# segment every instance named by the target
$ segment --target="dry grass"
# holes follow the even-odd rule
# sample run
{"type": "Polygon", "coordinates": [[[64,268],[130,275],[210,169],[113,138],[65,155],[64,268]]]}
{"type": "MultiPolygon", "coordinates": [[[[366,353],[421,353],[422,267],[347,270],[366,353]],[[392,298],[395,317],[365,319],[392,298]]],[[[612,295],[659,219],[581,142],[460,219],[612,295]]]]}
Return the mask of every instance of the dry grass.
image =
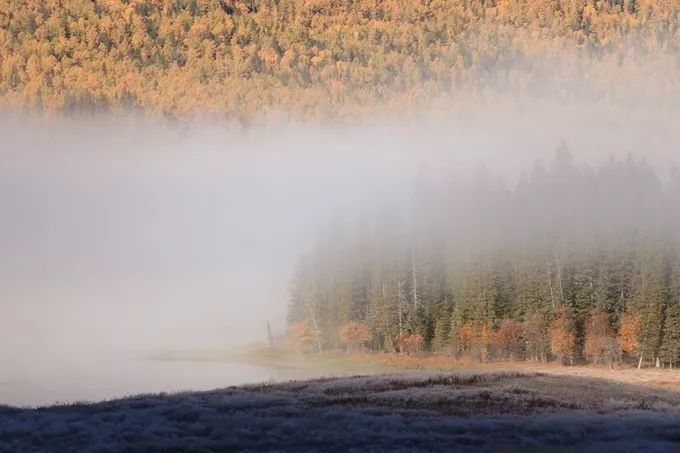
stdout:
{"type": "Polygon", "coordinates": [[[527,451],[568,448],[586,451],[677,451],[680,441],[677,427],[680,420],[680,394],[667,390],[588,377],[557,375],[553,373],[521,371],[477,371],[441,372],[420,371],[385,375],[322,379],[235,387],[219,390],[169,395],[145,395],[89,405],[77,404],[29,410],[0,407],[0,451],[92,451],[145,450],[264,451],[367,451],[527,451]]]}
{"type": "Polygon", "coordinates": [[[565,366],[555,362],[543,363],[519,361],[515,362],[494,362],[482,363],[468,358],[456,359],[450,356],[440,355],[403,356],[394,354],[365,354],[356,356],[352,360],[378,363],[390,369],[403,370],[417,370],[446,371],[467,369],[472,370],[515,370],[556,375],[596,378],[623,383],[659,388],[680,392],[680,370],[661,369],[649,368],[639,370],[630,366],[617,366],[613,367],[588,365],[565,366]]]}

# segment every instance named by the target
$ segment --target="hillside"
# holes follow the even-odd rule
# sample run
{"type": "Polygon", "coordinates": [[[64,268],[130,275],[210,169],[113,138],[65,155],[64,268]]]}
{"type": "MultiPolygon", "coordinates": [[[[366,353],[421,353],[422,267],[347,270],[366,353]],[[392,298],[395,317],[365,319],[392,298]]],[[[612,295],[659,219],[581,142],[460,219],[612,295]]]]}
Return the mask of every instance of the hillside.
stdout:
{"type": "Polygon", "coordinates": [[[377,111],[405,111],[439,102],[460,104],[464,98],[491,99],[500,93],[570,97],[576,93],[590,99],[625,102],[627,98],[667,103],[678,97],[677,58],[680,41],[680,3],[657,0],[573,0],[558,2],[543,0],[353,0],[109,0],[92,2],[88,0],[0,0],[0,105],[52,111],[140,109],[170,115],[208,114],[246,119],[277,111],[308,118],[341,117],[377,111]]]}

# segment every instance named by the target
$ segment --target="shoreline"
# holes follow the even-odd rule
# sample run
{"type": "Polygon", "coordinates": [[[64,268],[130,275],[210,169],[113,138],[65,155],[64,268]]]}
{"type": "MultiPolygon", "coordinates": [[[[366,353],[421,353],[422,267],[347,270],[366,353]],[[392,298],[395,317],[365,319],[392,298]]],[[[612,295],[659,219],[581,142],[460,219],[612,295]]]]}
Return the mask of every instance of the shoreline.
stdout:
{"type": "Polygon", "coordinates": [[[643,385],[655,388],[680,392],[680,369],[670,369],[644,368],[639,370],[633,366],[617,365],[613,367],[593,365],[565,365],[555,362],[508,361],[488,362],[479,362],[467,359],[456,359],[451,356],[436,354],[403,355],[383,353],[328,351],[304,354],[275,348],[261,347],[253,347],[241,351],[231,352],[218,350],[176,351],[158,354],[152,357],[156,360],[172,360],[226,363],[241,363],[275,368],[311,372],[310,377],[340,377],[356,375],[375,375],[423,371],[440,372],[513,370],[527,372],[538,372],[556,375],[600,378],[616,382],[643,385]]]}

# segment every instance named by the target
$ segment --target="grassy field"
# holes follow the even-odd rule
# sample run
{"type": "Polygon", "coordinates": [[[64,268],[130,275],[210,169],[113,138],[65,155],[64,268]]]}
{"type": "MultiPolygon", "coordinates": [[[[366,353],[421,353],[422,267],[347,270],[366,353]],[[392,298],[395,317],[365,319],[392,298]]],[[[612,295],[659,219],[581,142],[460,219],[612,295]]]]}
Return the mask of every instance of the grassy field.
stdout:
{"type": "Polygon", "coordinates": [[[156,451],[160,450],[225,451],[261,450],[292,451],[547,451],[678,451],[680,447],[680,394],[673,391],[597,378],[515,370],[479,371],[448,372],[419,371],[372,376],[330,378],[233,387],[212,391],[138,396],[92,404],[76,404],[34,409],[0,408],[0,451],[156,451]]]}
{"type": "Polygon", "coordinates": [[[568,366],[525,362],[485,363],[455,360],[448,356],[407,356],[361,353],[302,354],[266,348],[253,348],[239,352],[189,351],[160,354],[153,358],[160,360],[243,362],[290,369],[297,380],[230,387],[211,391],[140,395],[109,401],[23,409],[0,406],[0,451],[173,451],[177,450],[216,451],[252,450],[279,451],[524,451],[680,451],[680,373],[674,370],[568,366]]]}

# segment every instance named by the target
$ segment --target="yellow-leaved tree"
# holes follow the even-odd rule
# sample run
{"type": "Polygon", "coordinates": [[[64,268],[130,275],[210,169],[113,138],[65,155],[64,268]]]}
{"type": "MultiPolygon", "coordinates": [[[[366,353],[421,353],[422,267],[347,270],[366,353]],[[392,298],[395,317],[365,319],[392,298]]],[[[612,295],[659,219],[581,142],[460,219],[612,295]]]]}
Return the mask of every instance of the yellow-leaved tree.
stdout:
{"type": "Polygon", "coordinates": [[[348,351],[350,351],[352,347],[363,346],[364,344],[372,339],[372,333],[370,327],[364,323],[356,321],[350,321],[341,326],[339,330],[339,336],[340,342],[346,346],[348,351]]]}

